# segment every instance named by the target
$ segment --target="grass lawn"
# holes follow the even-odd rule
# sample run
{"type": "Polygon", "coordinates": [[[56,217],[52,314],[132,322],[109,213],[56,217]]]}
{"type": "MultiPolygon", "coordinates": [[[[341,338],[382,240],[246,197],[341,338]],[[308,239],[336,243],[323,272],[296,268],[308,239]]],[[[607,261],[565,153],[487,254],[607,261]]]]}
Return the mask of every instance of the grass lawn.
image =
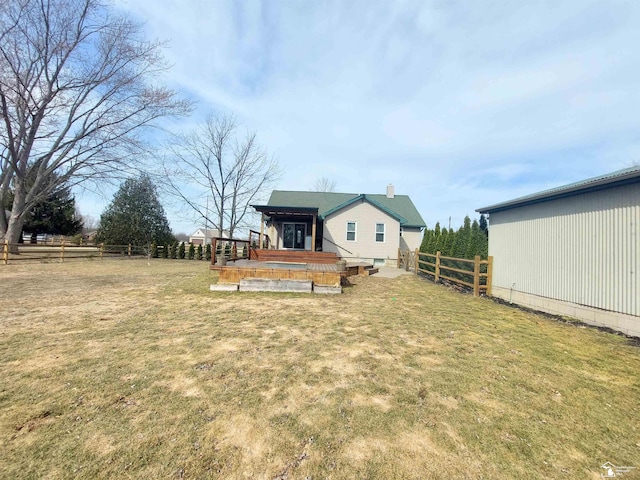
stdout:
{"type": "Polygon", "coordinates": [[[640,478],[640,349],[621,336],[559,322],[484,299],[463,295],[410,275],[397,278],[357,277],[341,296],[259,293],[233,294],[208,292],[208,284],[217,277],[204,262],[122,260],[0,266],[0,478],[263,478],[267,479],[438,478],[600,478],[602,463],[639,467],[623,478],[640,478]]]}

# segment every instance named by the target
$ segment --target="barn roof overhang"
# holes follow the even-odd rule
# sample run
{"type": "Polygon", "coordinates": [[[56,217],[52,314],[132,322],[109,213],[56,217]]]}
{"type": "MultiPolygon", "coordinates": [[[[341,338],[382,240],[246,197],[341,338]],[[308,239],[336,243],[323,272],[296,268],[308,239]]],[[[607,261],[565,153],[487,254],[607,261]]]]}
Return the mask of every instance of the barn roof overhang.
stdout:
{"type": "Polygon", "coordinates": [[[602,190],[631,184],[640,183],[640,166],[636,166],[618,171],[555,188],[485,207],[476,209],[476,212],[483,214],[489,214],[510,209],[544,202],[577,195],[602,190]]]}

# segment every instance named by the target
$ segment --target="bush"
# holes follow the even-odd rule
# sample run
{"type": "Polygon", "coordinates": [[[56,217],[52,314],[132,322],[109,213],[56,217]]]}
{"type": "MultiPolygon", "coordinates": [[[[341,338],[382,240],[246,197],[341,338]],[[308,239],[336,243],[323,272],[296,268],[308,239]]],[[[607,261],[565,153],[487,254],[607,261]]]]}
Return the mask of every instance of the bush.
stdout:
{"type": "Polygon", "coordinates": [[[166,243],[165,243],[162,249],[162,257],[163,259],[167,259],[169,256],[169,245],[166,243]]]}
{"type": "Polygon", "coordinates": [[[189,243],[187,257],[189,260],[193,260],[195,257],[195,247],[193,243],[189,243]]]}
{"type": "Polygon", "coordinates": [[[177,242],[172,242],[170,246],[169,252],[171,260],[172,259],[176,259],[177,257],[177,242]]]}
{"type": "Polygon", "coordinates": [[[151,243],[150,250],[150,256],[153,258],[158,258],[158,247],[155,241],[151,243]]]}
{"type": "Polygon", "coordinates": [[[181,242],[179,245],[178,250],[178,259],[185,259],[185,255],[186,251],[185,246],[185,242],[181,242]]]}
{"type": "Polygon", "coordinates": [[[211,244],[207,244],[205,248],[205,259],[208,261],[212,260],[211,259],[211,255],[212,249],[211,244]]]}
{"type": "Polygon", "coordinates": [[[200,243],[197,247],[196,252],[196,259],[198,260],[202,260],[203,256],[203,249],[201,244],[200,243]]]}

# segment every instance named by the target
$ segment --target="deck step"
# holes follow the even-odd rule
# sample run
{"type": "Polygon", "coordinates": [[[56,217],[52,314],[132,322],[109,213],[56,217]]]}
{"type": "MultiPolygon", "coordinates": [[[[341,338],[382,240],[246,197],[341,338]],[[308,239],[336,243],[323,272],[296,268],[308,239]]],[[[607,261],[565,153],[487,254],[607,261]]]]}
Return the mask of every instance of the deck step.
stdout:
{"type": "Polygon", "coordinates": [[[258,292],[270,291],[271,292],[293,292],[312,293],[312,280],[282,279],[256,278],[248,277],[240,279],[239,288],[241,292],[251,291],[258,292]]]}
{"type": "Polygon", "coordinates": [[[377,267],[371,266],[367,266],[366,268],[365,266],[365,270],[364,274],[368,276],[372,275],[379,272],[379,268],[377,267]]]}

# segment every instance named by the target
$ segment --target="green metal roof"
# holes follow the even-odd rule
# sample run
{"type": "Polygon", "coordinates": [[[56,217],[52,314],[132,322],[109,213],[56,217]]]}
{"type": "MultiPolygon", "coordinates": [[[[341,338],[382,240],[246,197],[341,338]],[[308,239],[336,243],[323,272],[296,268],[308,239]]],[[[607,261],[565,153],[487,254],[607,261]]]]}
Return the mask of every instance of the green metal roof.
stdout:
{"type": "Polygon", "coordinates": [[[561,198],[628,184],[640,182],[640,166],[635,166],[599,176],[547,190],[493,205],[477,209],[476,212],[481,213],[490,213],[561,198]]]}
{"type": "Polygon", "coordinates": [[[267,205],[273,207],[284,207],[317,208],[319,218],[321,219],[357,201],[366,201],[379,208],[398,220],[403,227],[423,227],[427,226],[408,195],[395,195],[392,199],[383,194],[360,194],[325,192],[295,191],[289,191],[273,190],[267,205]]]}

